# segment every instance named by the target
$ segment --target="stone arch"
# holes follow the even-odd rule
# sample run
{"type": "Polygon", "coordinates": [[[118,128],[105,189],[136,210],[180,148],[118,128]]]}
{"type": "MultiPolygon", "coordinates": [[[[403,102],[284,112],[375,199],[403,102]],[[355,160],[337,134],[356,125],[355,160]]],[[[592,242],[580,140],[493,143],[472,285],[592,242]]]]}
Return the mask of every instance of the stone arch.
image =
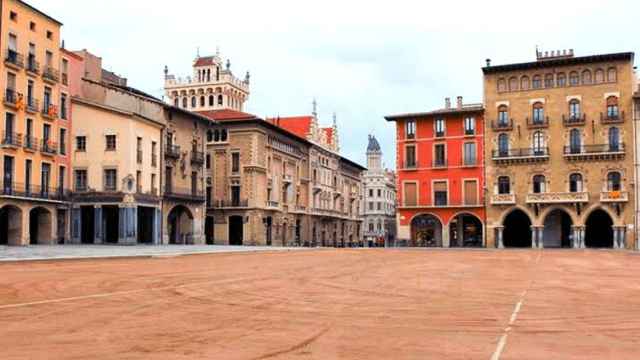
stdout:
{"type": "Polygon", "coordinates": [[[529,218],[529,219],[533,225],[534,223],[535,217],[530,211],[530,210],[523,206],[519,205],[513,205],[515,206],[511,206],[508,210],[503,212],[500,216],[498,223],[502,227],[506,218],[510,213],[516,210],[520,210],[526,214],[529,218]]]}
{"type": "Polygon", "coordinates": [[[170,244],[189,244],[193,243],[194,227],[194,218],[189,208],[183,205],[175,205],[167,215],[167,230],[170,244]]]}
{"type": "Polygon", "coordinates": [[[605,212],[609,215],[613,222],[614,226],[624,226],[623,219],[617,216],[613,210],[609,207],[601,204],[595,203],[597,204],[593,204],[584,210],[580,219],[580,224],[585,225],[588,218],[594,211],[601,210],[605,212]]]}
{"type": "Polygon", "coordinates": [[[581,224],[581,217],[576,213],[575,208],[570,208],[566,206],[562,205],[554,205],[546,208],[542,210],[539,214],[538,218],[539,222],[534,223],[534,225],[543,225],[546,218],[550,213],[554,211],[559,210],[563,211],[567,213],[571,219],[573,225],[581,224]]]}
{"type": "Polygon", "coordinates": [[[47,209],[40,206],[36,206],[31,209],[29,213],[29,243],[32,245],[45,244],[49,244],[53,243],[53,214],[47,209]]]}
{"type": "Polygon", "coordinates": [[[485,245],[485,231],[486,226],[484,221],[476,214],[472,212],[463,210],[455,213],[450,217],[447,226],[449,229],[450,247],[460,246],[461,247],[480,247],[485,245]],[[478,228],[473,231],[470,228],[470,224],[478,228]]]}
{"type": "Polygon", "coordinates": [[[615,243],[614,234],[615,218],[601,207],[599,207],[590,212],[586,218],[585,225],[585,238],[584,245],[589,248],[612,248],[616,247],[615,243]]]}
{"type": "Polygon", "coordinates": [[[0,245],[10,245],[14,246],[21,245],[21,239],[23,232],[23,211],[19,207],[12,205],[6,205],[0,208],[0,245]]]}
{"type": "Polygon", "coordinates": [[[516,206],[511,208],[506,214],[504,214],[502,234],[502,242],[504,247],[529,248],[532,246],[532,231],[531,227],[533,224],[532,217],[520,207],[516,206]]]}
{"type": "Polygon", "coordinates": [[[571,237],[572,231],[572,225],[576,225],[576,217],[572,216],[573,212],[562,206],[552,206],[540,215],[541,224],[543,227],[543,248],[568,248],[572,247],[572,241],[571,237]]]}
{"type": "Polygon", "coordinates": [[[441,218],[435,214],[431,213],[420,213],[412,217],[410,224],[412,245],[423,247],[441,247],[442,245],[443,222],[441,218]]]}

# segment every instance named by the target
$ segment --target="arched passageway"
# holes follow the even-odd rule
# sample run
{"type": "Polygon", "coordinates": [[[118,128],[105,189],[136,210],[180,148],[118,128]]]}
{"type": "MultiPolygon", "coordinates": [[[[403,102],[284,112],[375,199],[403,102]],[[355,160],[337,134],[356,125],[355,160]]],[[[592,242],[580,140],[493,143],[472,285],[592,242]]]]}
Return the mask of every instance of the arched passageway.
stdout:
{"type": "Polygon", "coordinates": [[[23,232],[22,225],[22,211],[17,207],[9,205],[0,208],[0,245],[20,245],[21,237],[23,232]]]}
{"type": "Polygon", "coordinates": [[[505,247],[524,248],[531,247],[532,245],[531,222],[528,216],[521,210],[516,209],[509,214],[504,220],[503,239],[503,243],[505,247]]]}
{"type": "Polygon", "coordinates": [[[52,217],[51,212],[44,208],[40,207],[36,207],[31,210],[29,214],[29,242],[31,245],[44,244],[49,244],[52,240],[52,217]]]}
{"type": "Polygon", "coordinates": [[[168,214],[167,222],[169,238],[169,244],[189,244],[193,243],[193,216],[189,210],[189,209],[181,205],[177,205],[168,214]]]}
{"type": "Polygon", "coordinates": [[[543,242],[543,246],[546,248],[569,248],[572,246],[571,239],[571,229],[572,221],[570,216],[563,210],[557,209],[550,212],[546,217],[544,221],[543,242]]]}
{"type": "Polygon", "coordinates": [[[599,209],[592,212],[587,219],[586,223],[585,246],[589,248],[613,248],[613,221],[606,211],[599,209]]]}
{"type": "Polygon", "coordinates": [[[229,245],[239,246],[243,245],[243,216],[229,216],[229,245]]]}
{"type": "Polygon", "coordinates": [[[426,214],[417,216],[411,221],[411,238],[413,246],[426,247],[442,247],[442,224],[438,218],[432,215],[426,214]]]}
{"type": "Polygon", "coordinates": [[[449,225],[450,243],[450,247],[481,247],[483,244],[483,230],[482,223],[479,218],[472,214],[465,213],[458,215],[451,220],[449,225]]]}

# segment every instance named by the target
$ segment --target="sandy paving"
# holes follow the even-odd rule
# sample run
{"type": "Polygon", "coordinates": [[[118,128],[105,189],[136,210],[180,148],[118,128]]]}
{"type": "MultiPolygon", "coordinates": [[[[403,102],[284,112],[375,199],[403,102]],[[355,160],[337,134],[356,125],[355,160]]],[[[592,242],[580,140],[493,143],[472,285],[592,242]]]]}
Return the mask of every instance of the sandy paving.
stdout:
{"type": "Polygon", "coordinates": [[[0,359],[427,359],[638,359],[640,332],[640,255],[614,251],[368,250],[341,249],[278,253],[228,253],[158,258],[0,263],[0,359]]]}

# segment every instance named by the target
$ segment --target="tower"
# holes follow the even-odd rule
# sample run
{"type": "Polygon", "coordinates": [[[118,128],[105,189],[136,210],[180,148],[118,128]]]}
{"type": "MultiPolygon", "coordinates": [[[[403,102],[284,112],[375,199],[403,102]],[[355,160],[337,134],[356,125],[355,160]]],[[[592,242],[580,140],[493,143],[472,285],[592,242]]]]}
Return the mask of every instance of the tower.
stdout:
{"type": "Polygon", "coordinates": [[[379,144],[377,140],[374,135],[369,135],[367,150],[367,166],[369,171],[373,171],[382,170],[382,152],[379,144]]]}

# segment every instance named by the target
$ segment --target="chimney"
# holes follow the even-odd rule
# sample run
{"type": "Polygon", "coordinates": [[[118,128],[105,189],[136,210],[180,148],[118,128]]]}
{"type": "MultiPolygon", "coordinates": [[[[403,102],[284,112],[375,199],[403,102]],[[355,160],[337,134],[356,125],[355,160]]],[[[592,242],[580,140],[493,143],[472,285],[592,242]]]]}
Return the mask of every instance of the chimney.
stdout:
{"type": "Polygon", "coordinates": [[[448,97],[446,98],[445,99],[445,109],[450,109],[451,107],[451,101],[449,97],[448,97]]]}
{"type": "Polygon", "coordinates": [[[486,61],[486,67],[490,67],[491,65],[491,59],[487,58],[486,61]]]}
{"type": "Polygon", "coordinates": [[[458,96],[457,99],[457,109],[462,109],[463,102],[463,98],[462,96],[458,96]]]}

